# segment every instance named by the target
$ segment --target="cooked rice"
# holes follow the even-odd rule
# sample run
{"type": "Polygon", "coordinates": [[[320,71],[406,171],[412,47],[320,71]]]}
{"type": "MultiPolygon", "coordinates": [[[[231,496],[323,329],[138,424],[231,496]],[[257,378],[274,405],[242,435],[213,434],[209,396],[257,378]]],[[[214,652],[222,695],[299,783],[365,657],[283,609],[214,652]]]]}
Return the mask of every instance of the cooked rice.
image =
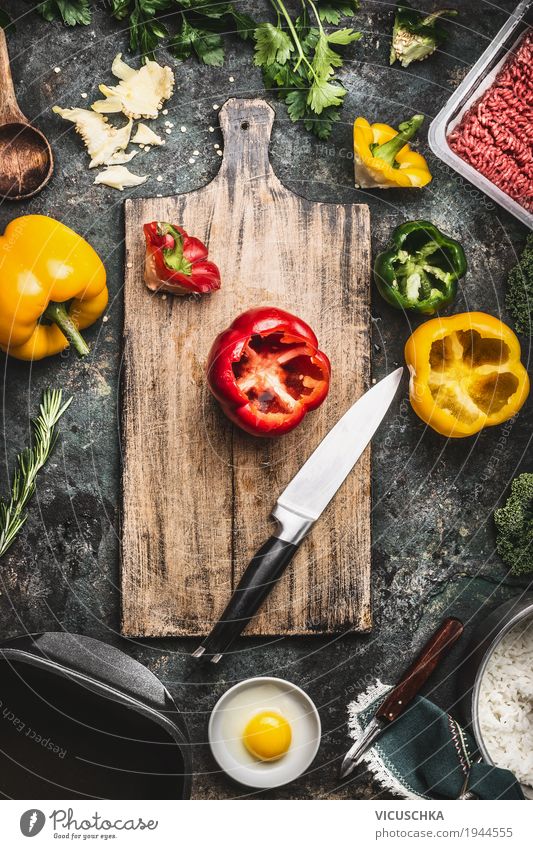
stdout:
{"type": "Polygon", "coordinates": [[[533,787],[533,618],[525,623],[521,623],[505,636],[491,655],[481,683],[479,702],[479,719],[482,736],[487,750],[494,763],[513,772],[521,782],[533,787]]]}

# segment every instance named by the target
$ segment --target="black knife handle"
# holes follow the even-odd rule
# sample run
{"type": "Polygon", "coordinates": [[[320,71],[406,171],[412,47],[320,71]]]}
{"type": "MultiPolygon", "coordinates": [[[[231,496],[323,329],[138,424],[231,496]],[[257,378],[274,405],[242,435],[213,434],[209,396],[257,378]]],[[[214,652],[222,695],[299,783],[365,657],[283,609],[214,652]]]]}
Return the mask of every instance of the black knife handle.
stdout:
{"type": "Polygon", "coordinates": [[[205,654],[213,655],[211,660],[216,663],[239,635],[256,612],[281,576],[298,549],[298,545],[272,536],[255,554],[242,576],[221,617],[192,656],[199,657],[205,654]]]}

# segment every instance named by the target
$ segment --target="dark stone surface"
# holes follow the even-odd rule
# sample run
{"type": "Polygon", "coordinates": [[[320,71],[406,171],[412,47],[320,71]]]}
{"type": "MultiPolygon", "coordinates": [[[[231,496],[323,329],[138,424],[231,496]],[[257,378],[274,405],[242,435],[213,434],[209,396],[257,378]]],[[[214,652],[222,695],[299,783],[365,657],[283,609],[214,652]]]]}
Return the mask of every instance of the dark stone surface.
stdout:
{"type": "MultiPolygon", "coordinates": [[[[94,353],[83,365],[70,354],[30,365],[3,358],[2,487],[5,492],[16,452],[27,442],[29,421],[45,386],[61,386],[75,400],[62,422],[62,439],[40,480],[25,530],[1,564],[0,635],[3,639],[27,632],[62,629],[98,637],[123,648],[158,673],[186,714],[194,745],[196,796],[214,798],[247,795],[217,771],[206,742],[207,720],[217,698],[233,683],[251,675],[282,675],[304,687],[316,701],[325,730],[318,758],[307,776],[272,795],[282,798],[367,797],[380,793],[363,771],[342,788],[336,778],[340,759],[347,747],[346,704],[376,676],[391,682],[444,615],[459,615],[470,628],[488,606],[523,589],[527,582],[508,579],[495,553],[491,513],[517,471],[527,468],[532,418],[531,401],[513,424],[485,431],[478,438],[449,442],[424,427],[408,406],[406,385],[374,441],[373,468],[373,632],[366,636],[349,635],[326,639],[278,639],[260,649],[260,640],[241,640],[235,655],[215,669],[204,670],[187,659],[195,640],[127,641],[118,636],[119,613],[117,532],[120,478],[119,377],[121,354],[123,235],[123,194],[95,185],[79,137],[51,111],[52,104],[85,106],[97,98],[97,82],[111,82],[110,65],[115,53],[127,47],[124,28],[99,9],[91,27],[67,29],[27,13],[9,36],[14,78],[22,108],[50,138],[56,157],[56,173],[49,187],[29,203],[0,205],[0,224],[24,213],[45,213],[63,220],[88,238],[106,262],[111,297],[106,319],[85,333],[94,353]]],[[[444,51],[406,70],[388,67],[390,4],[365,2],[355,21],[365,38],[350,48],[343,79],[348,91],[343,116],[328,143],[320,143],[289,121],[283,106],[278,105],[271,152],[274,168],[286,186],[314,200],[370,203],[374,249],[383,247],[394,225],[408,218],[427,217],[464,242],[470,267],[454,310],[479,309],[506,317],[503,304],[505,275],[524,239],[526,229],[438,162],[426,148],[427,125],[503,23],[515,0],[503,0],[497,7],[477,0],[458,4],[462,11],[444,51]],[[363,193],[352,188],[351,121],[359,114],[395,124],[418,111],[429,117],[420,142],[435,177],[427,189],[363,193]]],[[[220,163],[212,144],[221,142],[212,105],[232,96],[263,93],[260,73],[252,64],[250,47],[229,37],[226,65],[221,69],[209,69],[190,62],[174,66],[177,83],[167,117],[176,124],[164,147],[131,164],[139,174],[145,162],[152,179],[132,194],[176,193],[200,187],[215,175],[220,163]],[[202,152],[193,166],[187,161],[196,148],[202,152]]],[[[374,377],[379,378],[402,361],[402,346],[411,329],[404,317],[374,297],[374,377]]],[[[452,704],[458,649],[444,667],[434,698],[445,704],[452,704]]],[[[267,3],[253,3],[256,18],[267,12],[267,3]]],[[[24,4],[6,0],[3,5],[14,14],[24,4]]],[[[530,341],[524,340],[524,360],[530,362],[530,341]]]]}

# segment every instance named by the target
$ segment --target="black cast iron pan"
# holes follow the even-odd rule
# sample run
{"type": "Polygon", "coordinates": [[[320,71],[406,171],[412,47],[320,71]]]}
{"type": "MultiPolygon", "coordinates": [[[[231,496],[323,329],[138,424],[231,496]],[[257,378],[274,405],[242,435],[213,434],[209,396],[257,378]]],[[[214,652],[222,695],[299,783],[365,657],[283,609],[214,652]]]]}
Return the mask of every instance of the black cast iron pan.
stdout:
{"type": "Polygon", "coordinates": [[[185,799],[190,797],[192,766],[189,740],[184,720],[164,685],[145,667],[119,650],[93,638],[65,633],[45,633],[17,638],[0,645],[0,795],[4,798],[33,799],[185,799]]]}

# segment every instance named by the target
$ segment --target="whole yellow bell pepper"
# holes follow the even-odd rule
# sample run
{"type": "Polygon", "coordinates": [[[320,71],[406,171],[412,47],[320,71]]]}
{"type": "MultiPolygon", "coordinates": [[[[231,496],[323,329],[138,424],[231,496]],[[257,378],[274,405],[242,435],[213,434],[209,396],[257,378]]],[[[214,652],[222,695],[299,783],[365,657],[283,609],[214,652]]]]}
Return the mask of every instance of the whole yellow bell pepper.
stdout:
{"type": "Polygon", "coordinates": [[[370,124],[365,118],[359,117],[354,121],[354,158],[356,186],[363,188],[423,187],[432,180],[426,160],[422,155],[411,149],[407,142],[414,136],[424,120],[424,115],[416,115],[411,119],[400,124],[398,131],[386,124],[378,123],[370,124]]]}
{"type": "Polygon", "coordinates": [[[432,319],[418,327],[407,341],[405,348],[405,358],[410,371],[410,399],[413,408],[420,418],[439,433],[447,437],[465,437],[475,434],[485,427],[499,424],[514,416],[520,409],[528,396],[530,384],[527,372],[521,362],[521,352],[519,340],[511,329],[497,318],[481,312],[469,312],[448,317],[432,319]]]}
{"type": "Polygon", "coordinates": [[[50,217],[38,215],[28,215],[12,220],[0,240],[0,349],[21,360],[37,360],[59,353],[71,343],[79,356],[85,356],[90,350],[79,331],[93,324],[103,312],[108,302],[105,268],[95,250],[80,236],[68,227],[50,217]]]}

